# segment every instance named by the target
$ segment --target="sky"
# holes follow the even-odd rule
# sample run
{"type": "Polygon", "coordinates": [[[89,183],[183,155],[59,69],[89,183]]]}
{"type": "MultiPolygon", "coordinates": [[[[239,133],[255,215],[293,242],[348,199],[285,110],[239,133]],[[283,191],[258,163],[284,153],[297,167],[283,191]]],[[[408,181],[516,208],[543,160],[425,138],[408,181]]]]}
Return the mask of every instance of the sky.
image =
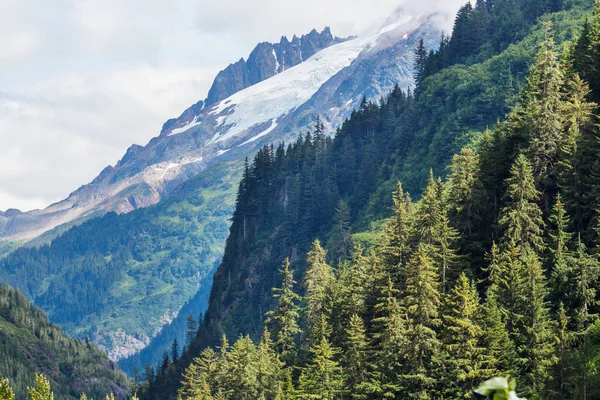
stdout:
{"type": "Polygon", "coordinates": [[[159,133],[163,123],[205,97],[216,73],[241,57],[246,58],[256,44],[263,41],[278,42],[282,35],[299,35],[330,26],[334,35],[343,37],[360,33],[384,21],[395,8],[401,6],[416,14],[438,11],[454,13],[463,0],[121,0],[0,0],[0,210],[11,208],[26,210],[41,208],[67,197],[69,193],[92,180],[106,165],[114,165],[132,143],[144,145],[159,133]]]}

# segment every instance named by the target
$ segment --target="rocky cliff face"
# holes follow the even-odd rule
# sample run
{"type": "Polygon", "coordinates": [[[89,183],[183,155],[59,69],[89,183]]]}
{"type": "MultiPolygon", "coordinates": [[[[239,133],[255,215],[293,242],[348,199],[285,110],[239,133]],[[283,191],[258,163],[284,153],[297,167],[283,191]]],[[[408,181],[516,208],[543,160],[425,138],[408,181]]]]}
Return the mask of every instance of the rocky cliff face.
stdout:
{"type": "Polygon", "coordinates": [[[276,44],[265,42],[258,44],[249,56],[247,61],[242,58],[237,62],[230,65],[219,73],[210,89],[205,102],[207,106],[214,104],[246,88],[269,78],[307,60],[319,51],[343,40],[333,36],[329,28],[326,28],[320,33],[313,29],[310,33],[299,38],[295,35],[290,42],[285,36],[276,44]]]}

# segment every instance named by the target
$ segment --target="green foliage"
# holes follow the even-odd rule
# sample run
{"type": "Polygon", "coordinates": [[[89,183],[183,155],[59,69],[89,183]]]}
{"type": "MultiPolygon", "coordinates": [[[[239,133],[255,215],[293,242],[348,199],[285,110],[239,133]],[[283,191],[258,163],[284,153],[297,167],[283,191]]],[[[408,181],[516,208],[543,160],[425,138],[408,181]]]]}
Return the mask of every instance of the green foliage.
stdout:
{"type": "MultiPolygon", "coordinates": [[[[17,399],[24,399],[30,385],[35,384],[33,390],[43,393],[47,385],[51,384],[56,394],[57,399],[74,399],[84,392],[97,397],[102,397],[110,391],[118,389],[123,395],[126,391],[127,383],[124,375],[116,370],[116,366],[107,358],[105,354],[92,345],[83,341],[70,339],[56,326],[51,324],[41,310],[30,305],[22,294],[7,286],[0,285],[0,360],[0,376],[7,376],[11,378],[11,383],[17,399]],[[42,379],[37,373],[43,373],[46,377],[42,379]]],[[[0,392],[8,393],[8,381],[2,381],[0,392]]]]}
{"type": "Polygon", "coordinates": [[[9,383],[8,379],[0,379],[0,399],[3,400],[15,400],[15,396],[13,391],[10,386],[9,383]]]}
{"type": "MultiPolygon", "coordinates": [[[[314,367],[315,355],[306,348],[319,349],[342,378],[338,397],[362,399],[403,398],[468,398],[476,382],[497,373],[522,375],[525,391],[532,398],[544,398],[555,391],[550,379],[558,365],[559,342],[573,355],[580,351],[575,341],[557,339],[559,306],[545,285],[551,274],[557,220],[548,220],[567,155],[581,156],[580,146],[570,147],[565,139],[573,128],[569,106],[582,103],[581,96],[567,93],[569,74],[559,66],[554,55],[577,30],[588,3],[578,2],[565,5],[569,10],[541,17],[553,21],[553,30],[535,22],[544,12],[556,10],[556,3],[500,0],[463,8],[451,40],[443,39],[439,52],[427,57],[427,62],[440,62],[421,82],[415,96],[396,89],[378,105],[365,100],[330,140],[317,133],[304,136],[287,146],[265,146],[245,168],[223,261],[215,276],[211,302],[199,334],[188,349],[195,356],[205,347],[215,346],[218,336],[261,335],[264,310],[281,316],[281,299],[287,286],[289,310],[297,310],[291,266],[286,269],[283,286],[275,272],[282,259],[288,258],[300,277],[325,276],[298,287],[313,304],[292,313],[293,335],[284,335],[287,348],[300,337],[313,338],[286,352],[278,345],[280,326],[271,325],[280,359],[293,369],[286,372],[284,399],[324,394],[309,390],[307,368],[314,367]],[[368,245],[367,255],[360,248],[350,257],[327,264],[324,249],[313,249],[308,264],[303,258],[316,238],[338,247],[339,217],[333,218],[342,199],[349,209],[349,229],[358,243],[368,245]],[[447,182],[436,177],[466,145],[466,149],[454,159],[447,182]],[[556,118],[547,126],[532,116],[551,115],[556,118]],[[406,189],[422,198],[414,205],[406,189]],[[477,39],[471,44],[465,32],[476,32],[477,39]],[[495,123],[513,108],[505,122],[495,123]],[[552,51],[551,36],[560,44],[552,51]],[[543,137],[554,140],[546,149],[543,137]],[[369,227],[385,227],[360,234],[369,227]],[[524,83],[530,62],[534,65],[524,83]],[[477,292],[486,300],[480,305],[477,292]],[[357,354],[366,355],[360,363],[357,354]],[[270,297],[272,287],[279,289],[270,297]],[[477,133],[497,124],[485,133],[477,133]]],[[[216,385],[210,395],[226,397],[226,390],[216,385]]],[[[590,247],[594,239],[588,234],[582,240],[590,247]]],[[[584,203],[568,199],[575,208],[584,203]]],[[[152,394],[157,385],[149,385],[147,393],[152,394]]],[[[574,283],[572,273],[562,278],[574,283]]],[[[573,124],[584,126],[583,117],[573,124]]],[[[573,321],[565,329],[574,332],[573,321]]],[[[568,232],[581,232],[569,226],[568,232]]]]}
{"type": "Polygon", "coordinates": [[[498,223],[505,229],[504,236],[504,241],[507,245],[518,247],[529,246],[540,255],[545,249],[545,244],[542,236],[543,232],[544,223],[542,219],[542,212],[538,204],[540,200],[540,192],[535,188],[533,172],[531,165],[524,155],[519,155],[510,170],[510,176],[506,183],[508,188],[507,190],[508,204],[503,210],[498,223]]]}
{"type": "Polygon", "coordinates": [[[343,382],[342,370],[337,361],[334,360],[335,350],[331,345],[326,338],[323,337],[320,342],[311,347],[312,360],[302,372],[299,379],[299,389],[300,397],[305,399],[334,400],[340,398],[343,382]]]}
{"type": "MultiPolygon", "coordinates": [[[[54,400],[54,395],[50,387],[50,382],[42,375],[36,373],[35,382],[35,386],[28,389],[29,398],[32,400],[54,400]]],[[[111,398],[114,399],[114,395],[110,394],[111,398]]],[[[107,400],[109,399],[109,395],[107,395],[107,400]]]]}
{"type": "Polygon", "coordinates": [[[301,297],[294,292],[294,286],[296,282],[293,277],[293,271],[289,269],[290,264],[287,258],[279,272],[282,278],[282,284],[281,288],[273,288],[274,293],[273,296],[278,302],[277,308],[267,313],[268,318],[265,323],[271,324],[275,339],[275,344],[278,350],[284,357],[295,350],[296,344],[296,337],[301,331],[298,325],[299,309],[297,303],[301,297]]]}
{"type": "Polygon", "coordinates": [[[450,294],[447,303],[448,312],[444,315],[444,349],[447,354],[449,378],[449,391],[451,396],[462,398],[468,397],[475,390],[475,385],[483,379],[488,378],[494,374],[492,366],[493,362],[485,343],[484,338],[485,331],[483,321],[483,315],[475,285],[462,273],[450,294]]]}
{"type": "MultiPolygon", "coordinates": [[[[225,182],[238,176],[235,167],[220,165],[210,169],[184,184],[167,200],[157,205],[122,215],[110,213],[100,218],[93,219],[71,229],[52,241],[39,247],[22,247],[0,260],[0,280],[21,290],[26,296],[47,313],[52,321],[58,323],[71,335],[82,339],[87,336],[111,350],[114,346],[110,333],[122,329],[129,335],[152,335],[162,327],[157,316],[169,311],[179,310],[202,287],[206,305],[213,271],[216,267],[227,233],[228,224],[226,220],[233,206],[234,188],[225,182]],[[219,193],[210,193],[206,187],[218,188],[219,193]]],[[[159,354],[176,338],[184,342],[186,313],[182,322],[160,346],[159,354]]],[[[139,361],[136,367],[141,368],[143,364],[139,361]]],[[[158,359],[151,358],[152,364],[158,359]]]]}
{"type": "Polygon", "coordinates": [[[306,311],[307,335],[310,343],[317,344],[323,336],[329,336],[323,330],[322,319],[331,319],[332,307],[332,295],[333,283],[335,278],[334,271],[326,262],[326,253],[318,240],[313,243],[312,247],[307,256],[308,269],[306,270],[304,279],[305,293],[304,300],[307,306],[306,311]]]}

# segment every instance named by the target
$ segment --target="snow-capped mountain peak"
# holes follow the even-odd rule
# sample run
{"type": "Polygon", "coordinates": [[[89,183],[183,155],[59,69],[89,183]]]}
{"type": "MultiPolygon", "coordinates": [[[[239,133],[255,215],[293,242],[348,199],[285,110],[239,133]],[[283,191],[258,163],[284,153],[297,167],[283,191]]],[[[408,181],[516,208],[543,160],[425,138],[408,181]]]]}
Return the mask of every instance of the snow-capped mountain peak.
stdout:
{"type": "Polygon", "coordinates": [[[144,146],[132,146],[116,166],[107,168],[91,183],[80,188],[63,201],[42,210],[9,217],[0,215],[0,237],[29,239],[60,225],[105,211],[126,212],[155,203],[177,186],[214,162],[222,160],[240,161],[265,143],[292,139],[312,125],[316,116],[320,114],[327,128],[333,131],[359,104],[362,97],[373,98],[383,96],[397,84],[405,88],[412,86],[413,52],[421,36],[431,48],[438,43],[440,32],[430,18],[417,17],[398,9],[385,21],[366,33],[346,40],[336,39],[327,28],[321,34],[316,31],[290,41],[283,37],[280,44],[259,43],[246,62],[242,59],[219,74],[207,99],[194,104],[178,118],[166,121],[160,134],[144,146]],[[251,76],[242,86],[229,86],[227,77],[251,76]],[[222,99],[227,92],[235,92],[222,99]]]}

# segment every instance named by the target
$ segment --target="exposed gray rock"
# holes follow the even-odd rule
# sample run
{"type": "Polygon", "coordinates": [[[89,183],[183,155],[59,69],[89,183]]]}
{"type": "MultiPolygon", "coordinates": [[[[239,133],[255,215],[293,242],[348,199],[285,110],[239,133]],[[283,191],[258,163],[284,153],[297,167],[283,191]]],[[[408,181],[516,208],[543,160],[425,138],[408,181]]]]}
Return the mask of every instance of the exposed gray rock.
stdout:
{"type": "Polygon", "coordinates": [[[205,101],[206,107],[230,96],[235,93],[257,83],[261,82],[308,59],[319,51],[343,40],[339,38],[335,38],[327,26],[320,34],[314,29],[308,34],[301,37],[294,36],[291,43],[285,36],[281,38],[280,43],[276,44],[265,42],[258,44],[250,54],[247,61],[242,58],[237,62],[220,71],[212,85],[205,101]]]}

